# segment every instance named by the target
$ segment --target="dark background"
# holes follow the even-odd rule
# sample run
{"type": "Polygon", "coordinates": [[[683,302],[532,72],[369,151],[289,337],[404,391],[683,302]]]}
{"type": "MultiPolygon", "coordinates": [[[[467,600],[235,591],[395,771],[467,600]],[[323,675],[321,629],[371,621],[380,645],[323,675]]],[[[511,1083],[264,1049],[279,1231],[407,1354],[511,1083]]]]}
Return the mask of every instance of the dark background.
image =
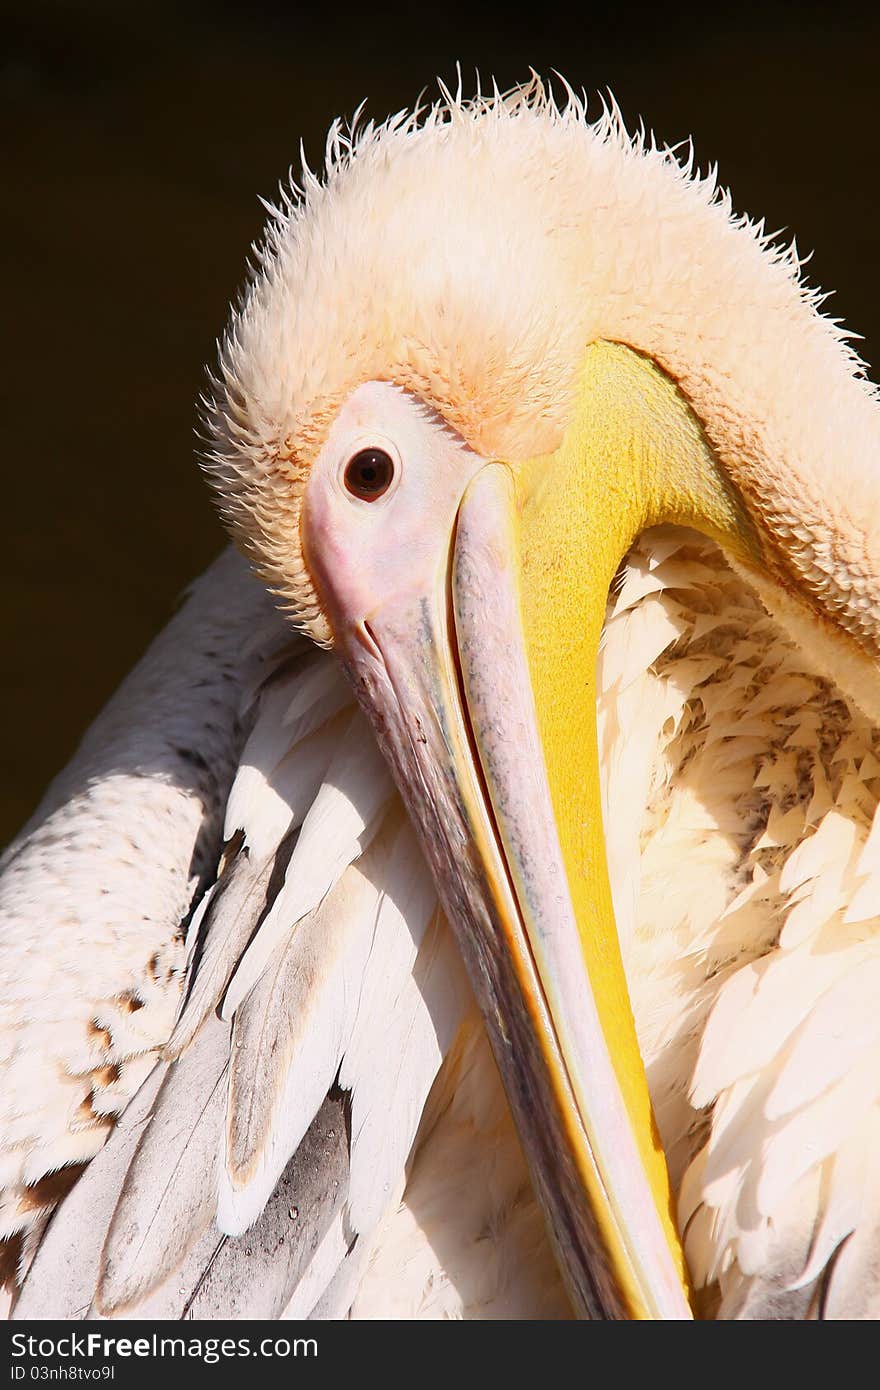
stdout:
{"type": "Polygon", "coordinates": [[[223,540],[193,460],[194,399],[263,215],[256,195],[272,195],[303,141],[313,164],[319,161],[327,122],[367,99],[377,118],[410,103],[439,74],[453,82],[459,58],[470,90],[474,66],[503,85],[556,67],[589,92],[612,88],[631,127],[641,118],[667,143],[693,135],[700,164],[716,161],[738,207],[796,233],[801,251],[815,249],[809,278],[837,291],[830,309],[864,334],[866,358],[880,357],[880,295],[876,271],[878,193],[876,141],[880,29],[876,6],[788,4],[688,7],[541,3],[483,6],[438,0],[411,6],[178,1],[0,4],[0,99],[3,105],[2,247],[3,357],[0,684],[0,844],[18,827],[95,712],[170,613],[180,589],[219,549],[223,540]]]}

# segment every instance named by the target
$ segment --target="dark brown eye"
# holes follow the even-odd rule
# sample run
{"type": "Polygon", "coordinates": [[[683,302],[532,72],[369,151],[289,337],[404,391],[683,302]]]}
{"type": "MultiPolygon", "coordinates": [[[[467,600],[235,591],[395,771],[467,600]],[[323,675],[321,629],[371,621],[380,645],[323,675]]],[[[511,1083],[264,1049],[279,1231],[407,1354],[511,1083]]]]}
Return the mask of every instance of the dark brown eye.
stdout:
{"type": "Polygon", "coordinates": [[[388,453],[378,448],[365,448],[353,456],[345,468],[344,480],[347,490],[355,496],[366,501],[374,501],[383,495],[389,487],[394,477],[394,463],[388,453]]]}

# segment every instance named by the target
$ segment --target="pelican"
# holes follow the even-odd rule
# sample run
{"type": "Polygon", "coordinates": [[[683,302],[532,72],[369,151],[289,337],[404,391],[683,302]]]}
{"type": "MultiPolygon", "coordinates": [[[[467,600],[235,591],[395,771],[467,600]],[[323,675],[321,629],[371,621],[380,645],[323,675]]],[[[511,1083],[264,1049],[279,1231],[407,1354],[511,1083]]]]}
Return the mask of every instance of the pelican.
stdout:
{"type": "Polygon", "coordinates": [[[3,860],[0,1029],[0,1233],[16,1318],[851,1318],[880,1314],[880,816],[880,406],[846,335],[803,282],[796,249],[775,245],[691,161],[626,132],[614,108],[593,122],[572,92],[561,102],[537,83],[467,102],[460,93],[377,126],[331,127],[324,172],[283,193],[223,342],[204,407],[207,470],[233,540],[108,705],[3,860]]]}

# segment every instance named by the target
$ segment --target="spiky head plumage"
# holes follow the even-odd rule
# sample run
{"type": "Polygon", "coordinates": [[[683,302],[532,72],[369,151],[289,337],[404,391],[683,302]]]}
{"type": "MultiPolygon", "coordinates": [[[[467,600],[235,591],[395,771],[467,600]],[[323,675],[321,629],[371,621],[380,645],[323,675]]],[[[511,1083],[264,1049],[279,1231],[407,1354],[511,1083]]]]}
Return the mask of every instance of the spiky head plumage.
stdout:
{"type": "MultiPolygon", "coordinates": [[[[205,415],[210,444],[206,465],[230,530],[297,623],[323,642],[330,634],[304,560],[300,531],[303,492],[310,467],[344,398],[365,379],[390,380],[420,396],[479,453],[514,460],[553,449],[565,427],[573,385],[587,344],[601,337],[648,352],[681,385],[740,489],[788,536],[807,588],[852,594],[852,566],[863,546],[864,517],[850,517],[851,553],[829,557],[815,541],[838,458],[849,468],[864,441],[878,437],[874,394],[838,325],[818,312],[819,296],[803,286],[796,248],[774,245],[761,226],[733,216],[728,195],[694,169],[692,157],[627,134],[613,105],[591,124],[583,101],[568,91],[562,104],[536,79],[523,88],[469,101],[448,93],[431,107],[351,129],[331,127],[322,178],[305,169],[301,187],[286,190],[272,214],[249,287],[224,337],[205,415]],[[826,422],[839,422],[832,447],[826,422]],[[839,438],[841,419],[852,438],[839,438]]],[[[857,595],[846,621],[860,627],[857,595]]]]}

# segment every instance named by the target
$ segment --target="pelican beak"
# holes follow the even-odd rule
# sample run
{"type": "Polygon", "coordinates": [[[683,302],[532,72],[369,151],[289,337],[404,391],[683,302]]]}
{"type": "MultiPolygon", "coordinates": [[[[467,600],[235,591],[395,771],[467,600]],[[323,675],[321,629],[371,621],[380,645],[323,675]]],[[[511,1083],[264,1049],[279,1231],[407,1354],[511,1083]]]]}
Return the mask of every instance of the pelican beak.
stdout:
{"type": "Polygon", "coordinates": [[[675,387],[650,363],[618,345],[600,344],[590,351],[573,425],[557,453],[519,466],[488,462],[472,477],[455,510],[452,532],[419,583],[369,615],[341,651],[406,800],[467,964],[573,1305],[582,1317],[690,1318],[686,1269],[673,1213],[664,1155],[656,1132],[621,959],[605,860],[595,720],[595,665],[610,579],[636,534],[659,518],[694,523],[694,497],[704,532],[742,536],[749,528],[675,387]],[[651,477],[659,465],[675,480],[660,498],[651,477]]]}

